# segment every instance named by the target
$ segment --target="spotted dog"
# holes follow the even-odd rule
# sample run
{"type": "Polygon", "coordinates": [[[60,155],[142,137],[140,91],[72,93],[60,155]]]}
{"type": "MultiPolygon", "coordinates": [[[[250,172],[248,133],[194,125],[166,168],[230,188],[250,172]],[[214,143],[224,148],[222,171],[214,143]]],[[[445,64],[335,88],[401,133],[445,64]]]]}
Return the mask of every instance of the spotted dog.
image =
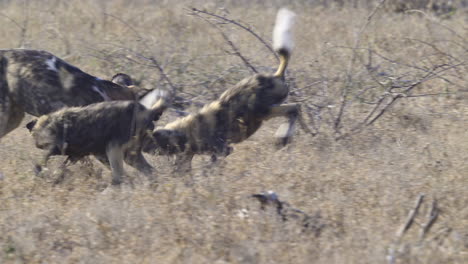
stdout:
{"type": "Polygon", "coordinates": [[[121,74],[116,76],[115,82],[100,79],[84,72],[78,68],[68,63],[46,51],[19,49],[10,50],[0,50],[0,138],[15,129],[20,124],[26,112],[36,117],[50,113],[65,107],[82,106],[104,101],[119,100],[133,100],[142,96],[149,91],[132,90],[126,85],[119,85],[119,81],[123,78],[130,84],[134,84],[128,75],[121,74]]]}
{"type": "Polygon", "coordinates": [[[68,155],[68,161],[74,162],[92,154],[112,170],[112,184],[117,185],[121,183],[121,179],[124,174],[123,161],[152,178],[153,169],[144,158],[141,151],[143,144],[151,134],[154,127],[153,121],[157,121],[168,105],[168,93],[161,90],[154,89],[139,101],[117,101],[97,103],[82,107],[65,108],[51,114],[42,116],[38,119],[27,124],[38,148],[45,150],[43,158],[36,167],[39,171],[46,165],[50,156],[57,155],[68,155]]]}
{"type": "Polygon", "coordinates": [[[296,119],[298,118],[300,109],[298,104],[282,104],[288,95],[289,89],[285,82],[285,73],[292,50],[292,34],[291,30],[295,14],[287,9],[281,9],[278,13],[273,35],[275,51],[279,54],[280,62],[278,69],[273,75],[259,74],[246,78],[227,90],[216,100],[205,106],[198,112],[172,122],[162,127],[156,128],[153,133],[154,144],[148,144],[144,151],[154,152],[161,154],[176,154],[176,167],[184,166],[188,170],[194,154],[209,154],[214,156],[221,155],[228,155],[232,149],[229,144],[243,142],[261,127],[263,121],[276,117],[286,117],[290,119],[286,127],[281,126],[276,135],[282,143],[286,144],[293,133],[296,119]]]}

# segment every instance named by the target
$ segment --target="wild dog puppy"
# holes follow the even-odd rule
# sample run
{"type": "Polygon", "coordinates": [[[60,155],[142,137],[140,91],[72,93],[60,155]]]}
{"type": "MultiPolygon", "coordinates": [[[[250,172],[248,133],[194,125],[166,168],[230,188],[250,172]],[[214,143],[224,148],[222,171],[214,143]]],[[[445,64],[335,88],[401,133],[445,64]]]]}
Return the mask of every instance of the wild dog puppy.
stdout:
{"type": "MultiPolygon", "coordinates": [[[[45,51],[18,49],[0,50],[0,138],[7,134],[18,126],[26,113],[36,116],[47,114],[65,107],[82,106],[104,101],[119,100],[134,100],[146,92],[137,91],[119,83],[100,79],[84,72],[78,68],[69,64],[52,54],[45,51]]],[[[131,78],[127,75],[121,74],[120,78],[123,78],[133,84],[131,78]]]]}
{"type": "Polygon", "coordinates": [[[148,144],[145,151],[150,151],[154,147],[159,154],[179,154],[176,159],[176,166],[184,165],[188,166],[194,154],[201,154],[228,155],[231,151],[230,144],[242,142],[256,132],[260,127],[262,122],[271,118],[283,116],[290,119],[287,128],[281,127],[277,135],[282,144],[286,144],[293,133],[296,119],[300,110],[298,104],[281,104],[288,96],[289,88],[286,84],[284,76],[292,50],[292,35],[291,30],[295,14],[287,9],[281,9],[278,13],[273,35],[274,41],[274,47],[280,58],[280,64],[275,74],[271,75],[259,74],[247,78],[227,90],[215,101],[205,106],[198,112],[170,123],[163,127],[156,128],[153,133],[155,145],[148,144]]]}
{"type": "Polygon", "coordinates": [[[46,151],[40,165],[36,165],[38,169],[46,165],[50,155],[67,155],[69,161],[74,162],[88,155],[95,155],[97,159],[110,167],[112,172],[112,185],[121,184],[121,178],[124,173],[123,160],[130,165],[149,176],[151,176],[153,169],[141,154],[142,144],[154,128],[153,121],[158,120],[160,116],[167,107],[167,92],[160,90],[153,90],[139,102],[133,101],[123,101],[103,102],[81,107],[66,108],[48,115],[43,115],[38,119],[27,124],[27,128],[31,131],[37,147],[46,151]]]}

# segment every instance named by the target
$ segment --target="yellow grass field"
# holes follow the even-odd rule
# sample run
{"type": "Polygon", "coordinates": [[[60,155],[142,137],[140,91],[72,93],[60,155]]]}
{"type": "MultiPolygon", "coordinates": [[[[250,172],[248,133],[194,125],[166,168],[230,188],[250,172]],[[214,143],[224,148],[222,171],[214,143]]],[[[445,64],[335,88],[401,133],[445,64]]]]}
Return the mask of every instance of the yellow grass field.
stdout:
{"type": "MultiPolygon", "coordinates": [[[[280,118],[267,121],[254,136],[234,147],[234,153],[213,165],[208,156],[195,156],[191,175],[172,173],[172,157],[145,155],[157,171],[158,183],[150,185],[144,176],[127,166],[128,175],[120,189],[108,188],[111,173],[93,158],[91,163],[77,163],[66,168],[64,181],[55,183],[63,157],[52,157],[48,172],[38,178],[32,169],[42,152],[36,148],[25,126],[33,117],[27,115],[22,125],[0,140],[0,263],[362,263],[468,263],[468,10],[466,1],[454,1],[454,7],[445,9],[432,5],[401,10],[401,1],[388,1],[381,6],[375,1],[349,1],[355,4],[340,5],[330,1],[264,1],[156,1],[27,0],[23,1],[0,1],[0,49],[25,48],[46,50],[91,74],[106,80],[119,71],[129,74],[144,88],[170,88],[155,63],[162,68],[180,96],[195,103],[186,111],[194,111],[242,79],[253,74],[253,68],[260,72],[273,73],[278,63],[269,48],[276,11],[284,5],[296,12],[295,46],[286,78],[292,90],[287,102],[301,102],[307,125],[313,134],[298,128],[292,143],[278,150],[274,144],[274,132],[285,120],[280,118]],[[262,207],[251,195],[273,190],[297,214],[284,220],[274,206],[262,207]],[[417,212],[408,220],[418,198],[425,194],[417,212]]],[[[157,124],[161,125],[179,117],[170,109],[157,124]]]]}

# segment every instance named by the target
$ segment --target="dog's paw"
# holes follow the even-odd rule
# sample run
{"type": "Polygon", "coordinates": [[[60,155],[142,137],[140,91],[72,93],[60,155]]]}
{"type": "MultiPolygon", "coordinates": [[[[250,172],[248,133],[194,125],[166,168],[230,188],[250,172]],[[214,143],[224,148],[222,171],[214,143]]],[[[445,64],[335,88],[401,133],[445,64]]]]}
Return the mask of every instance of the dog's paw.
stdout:
{"type": "Polygon", "coordinates": [[[291,142],[291,138],[289,137],[284,137],[282,138],[276,138],[275,141],[275,147],[278,149],[280,149],[284,147],[290,143],[291,142]]]}
{"type": "Polygon", "coordinates": [[[279,148],[283,147],[288,144],[291,140],[291,130],[289,124],[282,124],[278,129],[275,134],[275,146],[279,148]]]}
{"type": "Polygon", "coordinates": [[[116,178],[112,179],[111,186],[114,187],[120,187],[121,183],[122,185],[122,180],[120,179],[114,179],[116,178]]]}
{"type": "Polygon", "coordinates": [[[49,171],[47,167],[44,167],[38,164],[37,163],[34,167],[34,171],[35,175],[40,177],[41,176],[45,173],[47,173],[49,171]]]}

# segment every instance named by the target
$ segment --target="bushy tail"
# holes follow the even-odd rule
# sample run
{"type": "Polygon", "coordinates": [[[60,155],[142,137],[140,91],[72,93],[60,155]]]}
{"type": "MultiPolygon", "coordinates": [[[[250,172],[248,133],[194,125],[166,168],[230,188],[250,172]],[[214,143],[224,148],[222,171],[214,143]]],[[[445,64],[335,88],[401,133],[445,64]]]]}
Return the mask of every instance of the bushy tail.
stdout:
{"type": "Polygon", "coordinates": [[[168,91],[160,89],[154,89],[154,90],[150,92],[142,98],[139,102],[147,109],[151,111],[151,117],[153,121],[157,121],[158,120],[160,115],[166,110],[172,100],[172,96],[171,95],[168,91]]]}
{"type": "Polygon", "coordinates": [[[293,42],[292,29],[294,22],[295,17],[295,13],[285,8],[281,8],[278,12],[274,28],[273,35],[273,46],[275,50],[280,56],[280,64],[277,71],[273,76],[279,77],[283,77],[291,54],[293,46],[293,42]]]}
{"type": "Polygon", "coordinates": [[[148,109],[152,109],[160,107],[163,105],[169,104],[170,98],[170,93],[162,89],[155,89],[145,95],[139,102],[148,109]]]}

